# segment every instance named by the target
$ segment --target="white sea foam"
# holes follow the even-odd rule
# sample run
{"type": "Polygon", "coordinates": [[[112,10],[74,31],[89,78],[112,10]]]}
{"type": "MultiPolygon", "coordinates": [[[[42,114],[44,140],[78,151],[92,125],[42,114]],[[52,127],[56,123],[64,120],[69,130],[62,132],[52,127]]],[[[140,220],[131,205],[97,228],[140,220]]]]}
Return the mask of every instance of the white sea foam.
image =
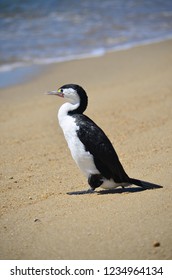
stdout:
{"type": "Polygon", "coordinates": [[[69,55],[58,57],[54,57],[34,58],[29,58],[28,56],[26,60],[24,57],[24,61],[20,62],[16,62],[5,64],[0,65],[0,72],[6,72],[14,70],[18,68],[31,66],[34,65],[47,65],[56,63],[60,63],[68,61],[83,59],[94,57],[99,57],[104,55],[109,52],[120,51],[130,49],[134,47],[156,43],[167,40],[171,40],[172,38],[172,34],[166,36],[153,39],[149,39],[138,42],[130,42],[110,48],[106,50],[105,48],[100,48],[93,50],[89,53],[85,53],[74,55],[69,55]]]}

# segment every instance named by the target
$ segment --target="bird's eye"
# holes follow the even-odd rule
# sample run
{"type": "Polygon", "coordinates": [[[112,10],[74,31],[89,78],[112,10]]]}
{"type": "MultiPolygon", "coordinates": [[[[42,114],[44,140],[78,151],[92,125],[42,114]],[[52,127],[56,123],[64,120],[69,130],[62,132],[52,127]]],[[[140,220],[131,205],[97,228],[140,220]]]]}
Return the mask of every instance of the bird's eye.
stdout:
{"type": "Polygon", "coordinates": [[[58,92],[62,92],[64,91],[60,88],[59,87],[58,92]]]}

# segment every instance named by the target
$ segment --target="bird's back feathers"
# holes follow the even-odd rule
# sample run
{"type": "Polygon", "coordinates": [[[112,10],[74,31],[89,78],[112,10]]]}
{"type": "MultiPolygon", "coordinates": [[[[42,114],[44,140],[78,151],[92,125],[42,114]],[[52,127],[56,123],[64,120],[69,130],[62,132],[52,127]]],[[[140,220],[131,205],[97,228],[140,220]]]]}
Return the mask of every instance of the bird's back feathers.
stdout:
{"type": "Polygon", "coordinates": [[[113,178],[114,181],[118,183],[127,182],[129,178],[120,162],[117,154],[108,138],[101,128],[96,125],[91,119],[84,115],[80,114],[76,114],[72,115],[75,119],[76,124],[78,124],[79,128],[77,131],[77,134],[80,140],[84,145],[85,146],[87,151],[88,151],[92,154],[94,158],[94,162],[97,168],[104,177],[108,179],[113,178]]]}

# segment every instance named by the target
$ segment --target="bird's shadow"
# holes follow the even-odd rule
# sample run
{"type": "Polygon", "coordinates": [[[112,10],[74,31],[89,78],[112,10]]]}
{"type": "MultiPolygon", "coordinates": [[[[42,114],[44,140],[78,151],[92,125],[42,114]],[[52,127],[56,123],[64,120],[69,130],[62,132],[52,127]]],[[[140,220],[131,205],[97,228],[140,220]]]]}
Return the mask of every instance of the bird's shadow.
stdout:
{"type": "Polygon", "coordinates": [[[114,194],[131,193],[142,192],[148,190],[163,188],[163,186],[158,185],[155,187],[137,187],[128,187],[122,188],[110,189],[95,191],[89,190],[91,189],[78,191],[69,192],[66,194],[71,195],[86,195],[94,194],[101,195],[114,194]]]}

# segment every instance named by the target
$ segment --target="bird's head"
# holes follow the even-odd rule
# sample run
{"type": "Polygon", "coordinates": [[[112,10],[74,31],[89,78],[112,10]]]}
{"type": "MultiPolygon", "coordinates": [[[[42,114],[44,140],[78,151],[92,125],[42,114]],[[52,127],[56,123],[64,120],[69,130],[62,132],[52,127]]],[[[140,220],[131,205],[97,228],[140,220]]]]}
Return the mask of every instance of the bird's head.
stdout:
{"type": "Polygon", "coordinates": [[[86,105],[87,107],[87,95],[85,91],[81,86],[74,84],[68,84],[64,85],[57,90],[52,91],[48,91],[47,94],[51,95],[55,95],[68,99],[70,103],[74,104],[79,103],[83,103],[83,101],[86,105]]]}

